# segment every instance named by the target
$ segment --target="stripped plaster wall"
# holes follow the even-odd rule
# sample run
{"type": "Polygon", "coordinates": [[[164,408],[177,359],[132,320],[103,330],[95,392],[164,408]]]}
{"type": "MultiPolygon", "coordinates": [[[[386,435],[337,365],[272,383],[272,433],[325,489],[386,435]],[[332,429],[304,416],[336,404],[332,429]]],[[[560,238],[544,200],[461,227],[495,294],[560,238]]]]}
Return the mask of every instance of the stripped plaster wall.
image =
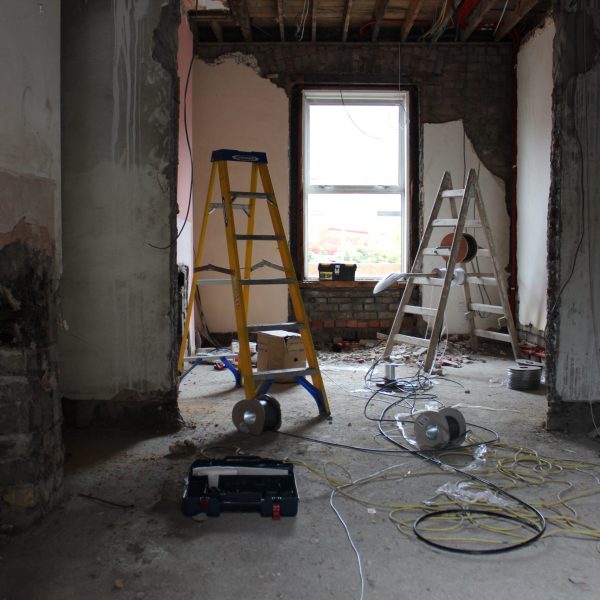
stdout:
{"type": "MultiPolygon", "coordinates": [[[[65,326],[60,337],[61,393],[70,400],[102,401],[99,411],[139,411],[144,406],[159,419],[171,418],[176,411],[175,351],[176,323],[176,245],[170,242],[174,239],[177,207],[176,182],[179,85],[177,77],[177,30],[181,19],[178,0],[163,3],[144,0],[97,0],[93,2],[63,1],[62,38],[62,107],[64,273],[61,288],[65,326]]],[[[91,401],[87,406],[88,417],[99,416],[91,401]]]]}
{"type": "MultiPolygon", "coordinates": [[[[272,89],[269,79],[290,94],[294,87],[306,84],[334,86],[364,84],[410,85],[417,89],[421,135],[419,156],[421,184],[426,186],[419,191],[421,206],[432,196],[431,187],[437,188],[444,170],[450,168],[456,171],[456,182],[462,179],[462,160],[463,128],[467,137],[467,163],[476,167],[482,163],[482,176],[491,182],[485,191],[499,218],[494,220],[496,242],[502,249],[502,262],[506,265],[509,231],[505,192],[511,180],[511,145],[513,70],[512,47],[506,44],[460,45],[407,45],[389,44],[344,46],[337,44],[203,44],[197,46],[198,56],[211,64],[231,55],[251,66],[238,66],[239,75],[223,65],[199,66],[196,72],[211,73],[210,79],[195,78],[194,98],[195,116],[194,138],[197,144],[209,143],[202,154],[196,154],[197,167],[206,169],[210,149],[250,139],[258,149],[278,138],[275,154],[286,157],[288,150],[288,115],[281,113],[280,107],[287,106],[288,99],[281,93],[277,98],[277,109],[266,113],[261,99],[248,92],[249,86],[272,89]],[[214,98],[218,93],[222,96],[208,105],[202,98],[214,98]],[[253,130],[258,114],[261,127],[253,130]],[[461,121],[460,132],[455,123],[461,121]]],[[[203,292],[210,327],[221,332],[235,329],[232,310],[212,291],[203,292]]],[[[465,321],[459,306],[451,302],[453,331],[462,331],[465,321]]],[[[296,210],[296,190],[292,189],[290,198],[293,224],[296,210]]],[[[269,299],[269,305],[284,302],[284,290],[269,299]]],[[[332,326],[330,335],[339,335],[339,327],[332,326]]],[[[197,199],[206,192],[196,187],[197,199]]],[[[426,209],[414,216],[418,223],[426,209]]],[[[280,172],[287,174],[287,161],[280,172]]],[[[320,337],[325,339],[326,332],[320,331],[320,337]]],[[[196,210],[196,228],[200,212],[196,210]]],[[[291,237],[294,245],[294,231],[292,226],[291,237]]],[[[332,323],[333,315],[324,320],[332,323]]],[[[287,191],[287,184],[283,182],[281,187],[287,191]]],[[[362,305],[356,311],[366,310],[362,305]]]]}
{"type": "Polygon", "coordinates": [[[58,313],[57,289],[61,266],[60,198],[61,178],[60,133],[60,0],[47,0],[43,3],[6,0],[2,5],[0,28],[0,128],[2,139],[0,146],[0,532],[5,533],[25,527],[49,510],[61,497],[63,471],[62,418],[57,387],[56,336],[58,313]]]}
{"type": "MultiPolygon", "coordinates": [[[[269,170],[286,233],[289,233],[289,141],[288,104],[285,92],[257,74],[251,67],[229,59],[218,65],[210,65],[198,60],[194,66],[194,155],[196,208],[194,213],[195,231],[200,232],[211,166],[211,151],[221,148],[262,151],[267,153],[269,170]]],[[[287,298],[285,289],[280,286],[255,286],[250,292],[249,323],[287,322],[287,298]]],[[[201,289],[203,307],[210,330],[216,332],[230,332],[235,330],[235,316],[230,286],[206,286],[201,289]]],[[[215,211],[210,217],[202,263],[228,267],[222,211],[215,211]]],[[[246,163],[231,163],[229,169],[232,190],[250,190],[250,165],[246,163]]],[[[265,259],[281,265],[275,242],[254,242],[253,263],[265,259]]],[[[273,233],[266,206],[259,202],[257,206],[255,233],[273,233]]],[[[245,232],[247,219],[242,211],[236,211],[236,230],[245,232]]],[[[219,186],[217,181],[212,202],[219,201],[219,186]]],[[[270,269],[263,269],[265,275],[270,269]]]]}
{"type": "Polygon", "coordinates": [[[549,411],[547,426],[588,430],[593,429],[591,410],[596,413],[596,423],[600,423],[600,319],[599,315],[600,291],[600,241],[597,234],[600,223],[600,204],[597,199],[600,182],[600,9],[597,3],[555,0],[553,15],[556,27],[553,57],[553,119],[550,207],[548,227],[549,233],[549,287],[547,346],[549,411]]]}
{"type": "Polygon", "coordinates": [[[550,17],[541,28],[535,31],[519,50],[517,66],[517,148],[517,246],[518,282],[518,320],[522,328],[535,334],[545,331],[548,278],[547,271],[547,221],[550,184],[550,162],[552,119],[552,47],[555,31],[554,21],[550,17]]]}

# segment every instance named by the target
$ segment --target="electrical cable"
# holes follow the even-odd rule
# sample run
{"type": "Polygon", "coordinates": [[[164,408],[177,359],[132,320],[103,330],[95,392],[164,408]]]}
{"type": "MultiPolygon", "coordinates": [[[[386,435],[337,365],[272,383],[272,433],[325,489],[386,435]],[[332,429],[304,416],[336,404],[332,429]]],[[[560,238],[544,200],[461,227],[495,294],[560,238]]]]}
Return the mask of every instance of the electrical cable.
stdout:
{"type": "Polygon", "coordinates": [[[496,511],[485,511],[481,509],[463,508],[433,511],[418,518],[413,525],[413,530],[416,536],[423,541],[439,549],[447,550],[452,552],[470,554],[493,554],[502,553],[530,545],[542,536],[546,529],[546,520],[542,513],[532,505],[524,501],[488,480],[458,467],[443,462],[434,456],[426,454],[420,451],[407,448],[387,434],[383,429],[381,423],[386,421],[385,416],[391,407],[386,407],[381,414],[381,419],[378,425],[380,433],[391,443],[410,452],[426,461],[431,462],[443,470],[450,470],[479,483],[518,504],[533,514],[537,522],[529,521],[496,511]],[[479,514],[493,515],[498,518],[514,521],[532,530],[533,534],[527,539],[497,548],[476,549],[455,547],[432,540],[420,531],[419,526],[425,521],[448,514],[467,516],[479,514]]]}
{"type": "Polygon", "coordinates": [[[362,562],[360,554],[353,540],[348,526],[342,517],[339,511],[334,504],[334,497],[337,489],[333,489],[330,496],[330,505],[344,529],[348,539],[355,554],[356,555],[360,579],[360,600],[364,600],[365,580],[362,567],[362,562]]]}

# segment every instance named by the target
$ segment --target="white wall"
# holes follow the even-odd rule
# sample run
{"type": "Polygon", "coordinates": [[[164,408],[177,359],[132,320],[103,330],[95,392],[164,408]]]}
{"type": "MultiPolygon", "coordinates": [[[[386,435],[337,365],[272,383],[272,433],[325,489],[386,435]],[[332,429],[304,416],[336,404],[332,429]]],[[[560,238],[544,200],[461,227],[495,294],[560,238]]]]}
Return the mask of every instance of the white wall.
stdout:
{"type": "Polygon", "coordinates": [[[547,19],[543,28],[537,31],[519,50],[517,68],[518,116],[517,142],[518,146],[517,163],[517,234],[518,294],[519,301],[518,320],[522,326],[533,326],[534,330],[543,331],[546,325],[546,297],[548,280],[546,259],[547,255],[547,218],[550,182],[550,162],[552,119],[552,50],[555,28],[553,19],[547,19]]]}
{"type": "MultiPolygon", "coordinates": [[[[269,168],[282,219],[288,235],[289,217],[289,117],[288,100],[284,91],[260,76],[249,66],[228,59],[217,65],[209,65],[201,61],[196,62],[193,73],[195,201],[194,218],[196,237],[199,235],[211,166],[210,158],[213,150],[225,148],[249,151],[263,151],[267,153],[269,168]]],[[[270,323],[287,321],[287,288],[283,286],[253,286],[250,293],[249,323],[270,323]]],[[[236,330],[231,286],[205,286],[200,289],[203,306],[209,329],[214,332],[228,332],[236,330]]],[[[209,227],[202,262],[228,267],[222,214],[217,211],[209,217],[209,227]]],[[[235,190],[249,190],[250,167],[248,163],[230,164],[231,187],[235,190]]],[[[264,258],[281,265],[275,242],[254,242],[253,264],[264,258]]],[[[266,208],[262,205],[257,211],[255,233],[273,233],[266,208]]],[[[241,211],[237,211],[236,228],[244,233],[247,220],[241,211]]],[[[265,277],[278,276],[278,272],[267,269],[252,276],[265,277]]],[[[217,183],[212,201],[220,199],[217,183]]]]}
{"type": "MultiPolygon", "coordinates": [[[[505,201],[505,183],[490,172],[479,160],[469,139],[465,134],[462,120],[439,124],[423,124],[423,203],[424,225],[427,221],[444,171],[450,171],[454,188],[461,188],[464,184],[464,178],[472,167],[479,172],[479,183],[487,216],[491,226],[501,268],[508,264],[509,234],[509,221],[505,201]]],[[[449,333],[467,333],[466,307],[462,288],[456,286],[451,291],[446,313],[446,323],[449,333]]],[[[440,290],[431,286],[422,286],[422,306],[433,307],[437,305],[440,290]]],[[[425,258],[425,270],[446,265],[442,258],[425,258]]],[[[481,247],[488,248],[483,230],[465,230],[474,236],[481,247]]],[[[431,246],[437,245],[441,238],[451,230],[444,228],[436,228],[432,237],[431,246]]],[[[492,272],[490,259],[478,257],[480,272],[492,272]]],[[[477,324],[484,328],[497,326],[497,318],[478,319],[477,324]]],[[[479,286],[472,286],[472,301],[490,303],[486,300],[482,300],[478,292],[479,286]]],[[[499,303],[495,288],[484,288],[489,292],[493,303],[499,303]]],[[[440,217],[451,216],[446,206],[447,212],[440,212],[440,217]]],[[[476,266],[473,260],[469,270],[473,271],[476,266]]]]}

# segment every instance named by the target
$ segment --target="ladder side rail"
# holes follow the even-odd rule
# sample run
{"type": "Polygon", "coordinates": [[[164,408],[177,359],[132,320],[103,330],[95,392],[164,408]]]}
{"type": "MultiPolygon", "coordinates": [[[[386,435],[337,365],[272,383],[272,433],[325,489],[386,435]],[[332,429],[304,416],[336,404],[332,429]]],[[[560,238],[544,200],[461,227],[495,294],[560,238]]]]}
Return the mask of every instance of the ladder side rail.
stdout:
{"type": "MultiPolygon", "coordinates": [[[[471,348],[475,351],[478,347],[478,339],[475,332],[476,326],[474,312],[468,309],[471,303],[471,292],[468,280],[466,276],[463,286],[463,292],[467,309],[466,316],[469,329],[469,333],[471,348]]],[[[458,219],[458,211],[456,205],[456,200],[454,197],[450,199],[450,208],[453,219],[458,219]]],[[[463,262],[459,265],[465,270],[465,275],[468,271],[468,263],[463,262]]],[[[461,230],[461,235],[464,233],[461,230]]]]}
{"type": "Polygon", "coordinates": [[[388,335],[382,358],[385,360],[390,358],[396,343],[395,337],[398,333],[402,325],[405,314],[405,308],[408,304],[412,296],[415,285],[412,277],[406,282],[398,308],[388,335]]]}
{"type": "Polygon", "coordinates": [[[437,346],[441,332],[451,285],[457,260],[458,251],[469,207],[471,194],[474,194],[474,185],[475,171],[470,171],[464,191],[457,223],[446,268],[447,269],[437,308],[438,311],[433,325],[430,342],[425,361],[424,368],[425,372],[429,372],[433,363],[437,346]]]}
{"type": "MultiPolygon", "coordinates": [[[[247,238],[245,246],[245,256],[244,279],[251,279],[251,274],[253,247],[253,240],[247,238]]],[[[256,198],[251,196],[248,201],[248,217],[246,231],[246,235],[251,236],[254,234],[256,198]]],[[[250,193],[256,193],[257,189],[257,177],[258,173],[256,164],[252,162],[250,181],[250,193]]],[[[245,286],[243,289],[245,310],[247,316],[249,313],[249,302],[250,286],[245,286]]]]}
{"type": "Polygon", "coordinates": [[[230,188],[227,162],[223,160],[216,161],[218,168],[221,195],[224,206],[225,233],[230,266],[232,270],[231,282],[238,339],[239,343],[238,367],[242,377],[242,382],[247,398],[254,398],[255,391],[250,354],[245,301],[241,283],[241,277],[239,256],[235,231],[234,213],[232,205],[233,201],[230,188]]]}
{"type": "Polygon", "coordinates": [[[501,302],[506,320],[507,328],[510,336],[511,344],[515,360],[521,356],[518,337],[508,298],[506,283],[498,264],[496,248],[494,243],[491,229],[488,221],[477,180],[475,178],[475,199],[489,248],[494,275],[498,284],[498,289],[501,302]]]}
{"type": "Polygon", "coordinates": [[[267,164],[257,164],[258,169],[263,189],[268,196],[267,205],[274,231],[278,238],[277,243],[285,273],[287,279],[292,280],[288,285],[289,296],[294,313],[294,321],[307,324],[301,328],[300,332],[309,368],[316,370],[311,376],[314,386],[322,392],[323,404],[326,414],[330,415],[330,409],[315,349],[311,331],[308,326],[308,319],[302,299],[298,281],[293,264],[290,251],[278,207],[276,202],[274,190],[267,164]]]}
{"type": "Polygon", "coordinates": [[[182,337],[179,351],[177,367],[179,373],[183,373],[183,368],[185,352],[189,335],[190,322],[193,311],[199,277],[203,251],[206,237],[208,220],[210,213],[210,206],[214,188],[216,170],[216,166],[213,162],[211,168],[200,234],[195,256],[193,274],[191,281],[189,296],[184,327],[182,331],[182,337]]]}
{"type": "MultiPolygon", "coordinates": [[[[450,174],[447,170],[442,177],[435,200],[434,200],[426,226],[411,268],[410,272],[413,273],[422,271],[424,251],[428,246],[433,230],[433,222],[437,217],[440,210],[443,199],[443,192],[452,189],[452,183],[450,174]]],[[[390,357],[395,343],[395,336],[401,328],[404,317],[405,307],[409,302],[413,292],[414,284],[413,278],[409,278],[405,286],[403,294],[388,336],[382,359],[386,359],[390,357]]]]}

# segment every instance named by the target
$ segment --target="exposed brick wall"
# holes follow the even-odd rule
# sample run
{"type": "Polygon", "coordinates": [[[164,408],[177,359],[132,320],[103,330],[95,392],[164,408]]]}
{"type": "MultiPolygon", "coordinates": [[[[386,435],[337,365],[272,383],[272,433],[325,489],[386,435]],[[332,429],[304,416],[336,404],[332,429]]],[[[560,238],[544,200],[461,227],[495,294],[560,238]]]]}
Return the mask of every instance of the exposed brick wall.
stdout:
{"type": "Polygon", "coordinates": [[[55,326],[56,284],[53,260],[44,253],[19,240],[0,249],[0,372],[0,526],[6,531],[23,529],[53,507],[61,497],[63,473],[62,416],[59,397],[56,388],[56,365],[55,326]]]}
{"type": "MultiPolygon", "coordinates": [[[[347,282],[324,283],[318,282],[306,282],[301,285],[303,299],[308,316],[315,345],[320,348],[328,348],[334,339],[339,337],[345,340],[376,339],[378,333],[388,333],[396,313],[402,292],[400,288],[394,287],[373,296],[373,285],[364,285],[347,282]]],[[[411,318],[404,324],[403,332],[415,325],[411,318]]]]}

